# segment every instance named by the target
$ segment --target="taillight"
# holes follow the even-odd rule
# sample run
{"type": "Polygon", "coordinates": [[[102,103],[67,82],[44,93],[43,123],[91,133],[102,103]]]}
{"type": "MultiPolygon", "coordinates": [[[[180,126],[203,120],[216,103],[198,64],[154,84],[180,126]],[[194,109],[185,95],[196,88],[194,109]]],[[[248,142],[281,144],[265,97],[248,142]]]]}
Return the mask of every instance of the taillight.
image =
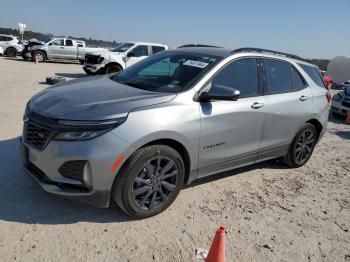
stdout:
{"type": "Polygon", "coordinates": [[[327,91],[326,95],[328,103],[330,103],[332,98],[332,95],[328,92],[327,91]]]}

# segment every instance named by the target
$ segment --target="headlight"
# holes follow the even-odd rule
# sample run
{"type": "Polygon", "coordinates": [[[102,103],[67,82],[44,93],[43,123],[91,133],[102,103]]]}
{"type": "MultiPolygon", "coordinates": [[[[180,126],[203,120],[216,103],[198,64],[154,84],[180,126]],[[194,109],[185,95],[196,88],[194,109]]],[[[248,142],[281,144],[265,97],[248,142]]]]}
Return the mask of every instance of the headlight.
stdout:
{"type": "Polygon", "coordinates": [[[30,100],[29,100],[26,105],[25,110],[23,117],[23,121],[26,120],[30,112],[30,100]]]}
{"type": "Polygon", "coordinates": [[[332,100],[335,101],[339,101],[337,102],[341,101],[342,97],[340,94],[335,94],[337,95],[334,95],[332,100]]]}
{"type": "Polygon", "coordinates": [[[88,140],[96,137],[105,133],[109,131],[110,130],[102,130],[100,131],[90,131],[72,132],[62,132],[57,134],[54,138],[56,140],[72,140],[76,141],[83,140],[88,140]]]}
{"type": "Polygon", "coordinates": [[[57,140],[76,141],[89,140],[108,132],[109,131],[122,124],[126,119],[126,117],[119,118],[105,121],[73,121],[61,120],[59,121],[60,127],[59,126],[60,131],[55,135],[53,139],[57,140]]]}

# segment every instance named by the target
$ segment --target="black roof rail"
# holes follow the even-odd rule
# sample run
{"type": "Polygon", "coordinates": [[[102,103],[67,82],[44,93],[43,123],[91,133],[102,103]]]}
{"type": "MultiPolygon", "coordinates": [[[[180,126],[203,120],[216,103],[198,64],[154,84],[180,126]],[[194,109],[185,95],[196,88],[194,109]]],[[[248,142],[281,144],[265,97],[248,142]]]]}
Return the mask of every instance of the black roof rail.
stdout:
{"type": "Polygon", "coordinates": [[[268,53],[273,54],[280,55],[295,59],[303,61],[305,61],[307,60],[296,55],[283,52],[271,50],[258,48],[246,47],[242,48],[236,49],[232,51],[231,52],[231,53],[246,52],[251,52],[268,53]]]}
{"type": "Polygon", "coordinates": [[[220,48],[222,47],[217,46],[202,44],[186,44],[184,45],[178,47],[178,48],[193,47],[211,47],[220,48]]]}

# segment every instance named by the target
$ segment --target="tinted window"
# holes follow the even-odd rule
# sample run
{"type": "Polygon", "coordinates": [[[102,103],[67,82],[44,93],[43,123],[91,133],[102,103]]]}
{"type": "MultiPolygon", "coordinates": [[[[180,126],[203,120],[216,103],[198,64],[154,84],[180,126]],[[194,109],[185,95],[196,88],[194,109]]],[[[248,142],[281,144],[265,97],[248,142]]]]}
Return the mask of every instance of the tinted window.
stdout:
{"type": "Polygon", "coordinates": [[[246,97],[257,96],[259,92],[258,83],[258,75],[257,64],[256,59],[252,58],[245,59],[241,59],[233,62],[226,66],[213,78],[212,83],[212,88],[215,88],[216,85],[222,85],[230,87],[236,89],[240,91],[240,97],[246,97]]]}
{"type": "Polygon", "coordinates": [[[73,44],[72,40],[66,40],[66,46],[73,46],[73,44]]]}
{"type": "Polygon", "coordinates": [[[0,36],[0,41],[5,41],[5,37],[4,36],[0,36]]]}
{"type": "Polygon", "coordinates": [[[325,87],[322,77],[318,68],[312,66],[301,64],[298,65],[301,66],[301,67],[308,75],[314,82],[316,84],[321,87],[325,87]]]}
{"type": "Polygon", "coordinates": [[[291,92],[293,87],[291,69],[291,65],[288,63],[281,61],[270,59],[265,59],[265,68],[267,85],[266,86],[266,94],[275,94],[287,92],[291,92]]]}
{"type": "Polygon", "coordinates": [[[53,41],[53,43],[52,41],[50,45],[57,46],[64,46],[64,40],[62,39],[63,40],[58,39],[56,40],[53,41]]]}
{"type": "Polygon", "coordinates": [[[141,46],[136,46],[134,49],[133,48],[131,52],[135,54],[135,57],[148,56],[148,46],[144,45],[139,45],[141,46]]]}
{"type": "Polygon", "coordinates": [[[132,43],[124,43],[117,46],[117,47],[111,50],[113,52],[125,52],[135,44],[132,43]]]}
{"type": "Polygon", "coordinates": [[[292,71],[293,88],[293,91],[298,91],[303,89],[304,87],[305,89],[305,82],[302,78],[297,70],[293,67],[291,67],[292,71]]]}
{"type": "Polygon", "coordinates": [[[157,53],[161,51],[164,51],[166,49],[164,47],[160,46],[152,46],[152,52],[153,54],[157,53]]]}

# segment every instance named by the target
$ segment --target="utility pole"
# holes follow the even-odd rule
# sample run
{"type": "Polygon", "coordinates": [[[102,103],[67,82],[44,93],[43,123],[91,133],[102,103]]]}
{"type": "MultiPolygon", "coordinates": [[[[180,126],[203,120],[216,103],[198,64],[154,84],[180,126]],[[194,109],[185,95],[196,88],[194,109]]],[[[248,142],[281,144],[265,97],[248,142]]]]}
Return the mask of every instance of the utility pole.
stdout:
{"type": "Polygon", "coordinates": [[[21,34],[21,38],[23,42],[24,32],[26,28],[26,24],[20,23],[18,23],[19,29],[19,33],[21,34]]]}

